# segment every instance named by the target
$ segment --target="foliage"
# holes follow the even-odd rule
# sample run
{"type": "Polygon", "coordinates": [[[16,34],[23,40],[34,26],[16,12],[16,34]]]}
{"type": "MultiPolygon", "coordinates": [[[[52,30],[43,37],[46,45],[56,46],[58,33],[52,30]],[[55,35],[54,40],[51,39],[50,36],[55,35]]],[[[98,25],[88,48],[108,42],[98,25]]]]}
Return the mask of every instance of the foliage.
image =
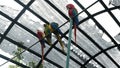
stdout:
{"type": "Polygon", "coordinates": [[[39,68],[43,68],[43,63],[42,65],[41,63],[39,68]]]}
{"type": "MultiPolygon", "coordinates": [[[[18,46],[16,51],[13,51],[14,56],[17,56],[12,60],[18,61],[16,62],[21,62],[24,58],[21,54],[21,53],[23,50],[23,49],[19,47],[18,46]]],[[[31,61],[33,62],[29,62],[28,66],[32,68],[35,68],[35,62],[31,61]]],[[[9,65],[9,68],[22,68],[20,66],[16,65],[9,65]]],[[[24,43],[22,42],[18,42],[22,45],[24,45],[24,43]]]]}
{"type": "Polygon", "coordinates": [[[28,66],[32,68],[35,68],[35,62],[31,61],[33,62],[29,62],[28,66]]]}
{"type": "Polygon", "coordinates": [[[17,66],[13,65],[9,65],[9,68],[17,68],[17,66]]]}
{"type": "MultiPolygon", "coordinates": [[[[17,46],[17,51],[13,51],[14,56],[17,56],[12,60],[18,61],[16,62],[20,62],[24,57],[20,54],[23,50],[22,48],[18,47],[17,46]]],[[[20,66],[16,65],[9,65],[9,68],[20,68],[20,66]]],[[[22,42],[18,42],[22,45],[24,45],[24,43],[22,42]]]]}

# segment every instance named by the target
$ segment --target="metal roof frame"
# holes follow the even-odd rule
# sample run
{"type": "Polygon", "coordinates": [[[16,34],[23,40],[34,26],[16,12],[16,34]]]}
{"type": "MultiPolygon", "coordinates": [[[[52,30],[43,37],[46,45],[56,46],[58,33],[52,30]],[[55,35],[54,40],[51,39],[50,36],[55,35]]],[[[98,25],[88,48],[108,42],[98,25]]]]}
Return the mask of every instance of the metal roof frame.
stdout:
{"type": "MultiPolygon", "coordinates": [[[[90,55],[87,51],[82,48],[72,40],[71,43],[77,47],[78,47],[78,49],[82,50],[84,53],[90,57],[91,58],[83,63],[85,64],[83,64],[74,58],[75,57],[70,56],[70,59],[73,60],[73,61],[81,66],[81,68],[83,67],[83,68],[88,64],[90,63],[87,63],[91,60],[93,60],[97,63],[103,68],[104,68],[106,67],[95,58],[102,53],[104,53],[115,65],[119,68],[120,66],[106,51],[111,49],[115,47],[119,47],[120,43],[119,45],[110,34],[104,29],[94,17],[95,16],[105,12],[108,12],[109,14],[120,28],[120,24],[116,17],[115,18],[114,14],[110,11],[118,8],[120,8],[120,6],[117,6],[110,8],[107,7],[102,0],[98,0],[94,3],[100,2],[99,3],[103,4],[101,5],[106,9],[104,10],[103,10],[92,15],[85,9],[87,8],[84,8],[84,6],[80,4],[81,3],[77,1],[79,0],[73,0],[83,11],[84,12],[88,15],[88,17],[82,20],[81,20],[79,25],[85,21],[89,19],[91,19],[96,23],[97,27],[105,33],[111,40],[114,44],[115,46],[110,47],[106,49],[104,49],[96,42],[85,32],[81,29],[79,27],[77,28],[79,31],[80,32],[91,41],[94,45],[100,49],[100,52],[94,55],[95,56],[90,55]]],[[[0,11],[0,15],[2,15],[3,16],[11,21],[12,21],[12,22],[8,28],[4,33],[5,34],[0,34],[1,39],[0,40],[0,45],[4,39],[8,40],[9,41],[19,47],[20,47],[41,58],[41,55],[31,49],[24,46],[23,46],[14,40],[11,39],[6,36],[14,25],[15,24],[19,26],[25,30],[32,34],[32,35],[37,37],[36,33],[35,33],[28,28],[16,21],[24,14],[24,13],[27,9],[29,11],[37,17],[42,21],[48,24],[49,22],[41,16],[35,12],[31,9],[28,7],[36,0],[32,0],[26,5],[24,5],[21,1],[17,0],[15,0],[17,3],[24,7],[15,19],[13,19],[4,13],[0,11]]],[[[57,67],[62,67],[62,66],[47,58],[46,57],[50,52],[52,49],[53,48],[57,50],[59,52],[66,56],[66,53],[62,52],[60,49],[55,46],[58,42],[59,41],[55,41],[53,44],[53,46],[49,48],[47,52],[46,52],[44,57],[47,62],[49,62],[57,67]]],[[[43,0],[52,7],[56,11],[67,20],[69,20],[69,18],[58,8],[52,3],[48,0],[43,0]]],[[[0,55],[0,57],[11,62],[16,64],[20,66],[25,68],[29,68],[29,67],[13,60],[14,59],[7,58],[6,56],[0,55]]],[[[62,38],[66,38],[64,39],[68,40],[68,36],[67,38],[66,33],[67,35],[69,30],[68,30],[64,33],[63,34],[62,38]]],[[[41,63],[41,60],[40,60],[36,67],[37,68],[38,68],[41,63]]],[[[68,21],[66,22],[61,26],[60,27],[64,26],[68,21]]]]}

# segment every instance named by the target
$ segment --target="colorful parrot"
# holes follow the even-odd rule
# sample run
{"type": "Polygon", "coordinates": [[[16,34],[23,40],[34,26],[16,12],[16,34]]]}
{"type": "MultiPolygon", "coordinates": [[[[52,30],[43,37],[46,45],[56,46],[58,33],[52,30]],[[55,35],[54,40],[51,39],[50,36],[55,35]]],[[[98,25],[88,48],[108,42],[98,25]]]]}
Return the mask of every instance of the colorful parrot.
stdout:
{"type": "Polygon", "coordinates": [[[51,32],[49,27],[51,26],[48,24],[44,24],[44,31],[46,39],[50,46],[52,45],[51,38],[51,32]]]}
{"type": "Polygon", "coordinates": [[[51,32],[53,32],[58,40],[58,42],[59,42],[61,46],[63,51],[64,51],[64,46],[61,39],[60,34],[62,35],[63,34],[59,28],[58,27],[59,25],[57,23],[53,22],[50,24],[50,28],[51,32]]]}
{"type": "Polygon", "coordinates": [[[74,32],[75,42],[76,44],[76,32],[77,26],[79,23],[78,16],[76,16],[78,13],[76,9],[73,4],[69,4],[65,7],[69,10],[68,11],[69,16],[73,21],[74,32]]]}
{"type": "Polygon", "coordinates": [[[43,63],[44,58],[44,54],[45,42],[44,37],[44,33],[39,30],[37,30],[37,36],[40,42],[42,51],[42,65],[43,63]]]}

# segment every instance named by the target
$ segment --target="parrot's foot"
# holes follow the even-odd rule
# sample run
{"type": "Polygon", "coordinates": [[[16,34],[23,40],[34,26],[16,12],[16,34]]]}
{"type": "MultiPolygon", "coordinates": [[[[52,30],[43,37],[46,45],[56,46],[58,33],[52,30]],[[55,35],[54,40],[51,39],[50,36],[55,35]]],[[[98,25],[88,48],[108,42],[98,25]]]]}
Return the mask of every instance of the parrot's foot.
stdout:
{"type": "Polygon", "coordinates": [[[65,50],[63,49],[62,50],[65,54],[65,50]]]}
{"type": "Polygon", "coordinates": [[[67,46],[67,42],[66,44],[63,40],[62,43],[64,46],[67,46]]]}
{"type": "Polygon", "coordinates": [[[52,46],[51,42],[49,45],[52,46]]]}

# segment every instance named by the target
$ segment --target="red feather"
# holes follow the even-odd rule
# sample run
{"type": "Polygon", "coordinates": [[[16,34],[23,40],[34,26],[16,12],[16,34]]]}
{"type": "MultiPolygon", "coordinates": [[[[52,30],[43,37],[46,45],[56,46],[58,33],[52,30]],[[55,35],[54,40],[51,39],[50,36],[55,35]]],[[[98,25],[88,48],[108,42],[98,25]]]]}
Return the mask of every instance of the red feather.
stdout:
{"type": "MultiPolygon", "coordinates": [[[[69,17],[72,18],[77,14],[77,11],[73,4],[69,4],[66,6],[68,10],[69,17]]],[[[78,21],[77,22],[74,18],[73,21],[74,32],[75,42],[76,44],[76,33],[78,21]]]]}
{"type": "Polygon", "coordinates": [[[43,65],[44,55],[44,50],[45,46],[43,34],[41,31],[37,30],[37,37],[39,38],[41,45],[42,57],[42,63],[43,65]]]}
{"type": "Polygon", "coordinates": [[[75,23],[74,26],[74,32],[75,42],[76,44],[76,31],[77,27],[75,23]]]}
{"type": "Polygon", "coordinates": [[[42,50],[42,63],[43,65],[44,55],[44,46],[41,46],[42,50]]]}

